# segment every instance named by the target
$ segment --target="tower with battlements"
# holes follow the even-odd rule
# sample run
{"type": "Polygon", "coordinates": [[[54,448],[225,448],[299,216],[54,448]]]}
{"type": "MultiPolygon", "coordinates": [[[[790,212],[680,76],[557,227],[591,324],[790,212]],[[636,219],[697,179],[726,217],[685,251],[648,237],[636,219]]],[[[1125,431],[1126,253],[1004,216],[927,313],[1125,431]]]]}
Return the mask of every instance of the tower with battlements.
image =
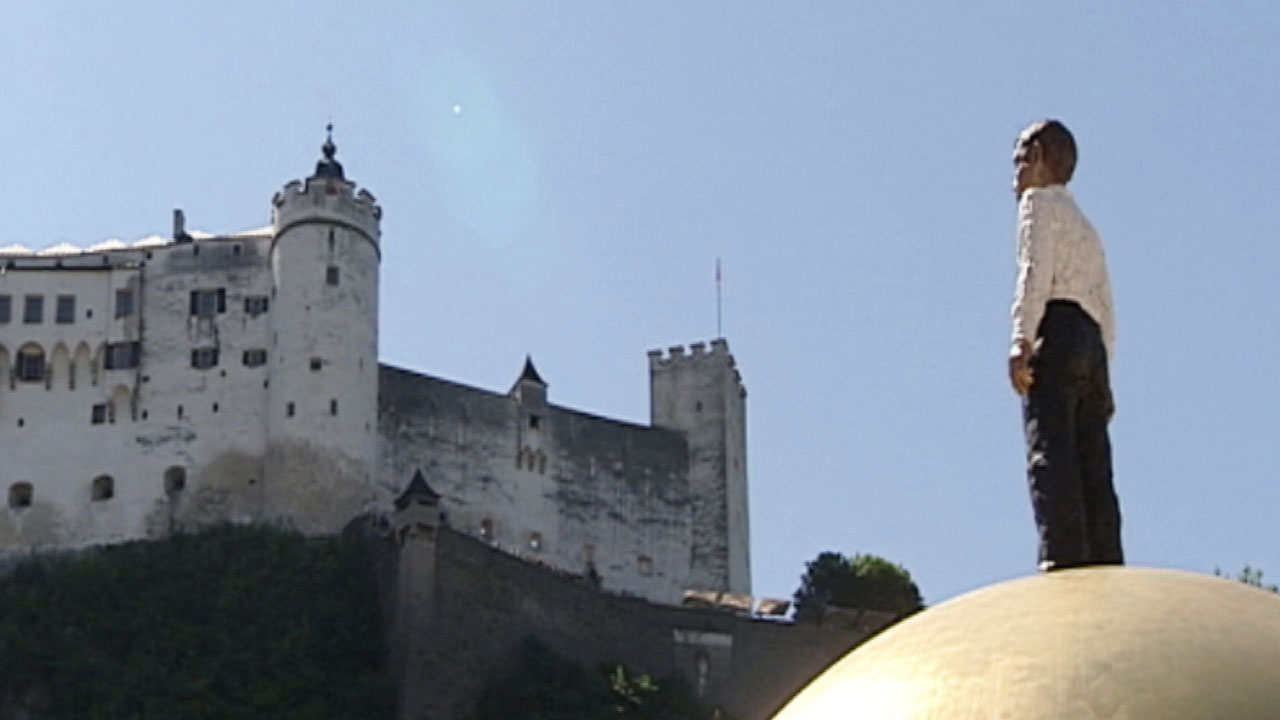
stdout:
{"type": "Polygon", "coordinates": [[[649,353],[651,393],[651,425],[681,431],[689,442],[689,481],[692,511],[691,528],[692,583],[701,588],[749,594],[750,578],[745,419],[746,390],[726,341],[720,337],[709,344],[693,343],[688,348],[672,347],[666,353],[656,350],[649,353]]]}

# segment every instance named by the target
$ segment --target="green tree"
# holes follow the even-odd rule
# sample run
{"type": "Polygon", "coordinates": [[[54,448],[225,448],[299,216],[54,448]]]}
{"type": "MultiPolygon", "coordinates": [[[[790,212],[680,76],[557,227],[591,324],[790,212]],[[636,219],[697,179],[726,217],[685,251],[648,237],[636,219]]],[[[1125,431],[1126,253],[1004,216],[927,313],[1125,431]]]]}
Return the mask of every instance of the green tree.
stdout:
{"type": "MultiPolygon", "coordinates": [[[[1263,571],[1246,564],[1234,579],[1245,584],[1276,593],[1280,593],[1280,588],[1275,584],[1268,584],[1263,582],[1263,571]]],[[[1215,567],[1213,575],[1225,578],[1229,576],[1215,567]]]]}
{"type": "Polygon", "coordinates": [[[794,595],[797,621],[818,621],[830,607],[891,612],[902,618],[923,608],[923,602],[918,588],[905,568],[878,556],[867,554],[857,554],[848,558],[839,552],[821,552],[814,560],[808,563],[799,588],[794,595]]]}

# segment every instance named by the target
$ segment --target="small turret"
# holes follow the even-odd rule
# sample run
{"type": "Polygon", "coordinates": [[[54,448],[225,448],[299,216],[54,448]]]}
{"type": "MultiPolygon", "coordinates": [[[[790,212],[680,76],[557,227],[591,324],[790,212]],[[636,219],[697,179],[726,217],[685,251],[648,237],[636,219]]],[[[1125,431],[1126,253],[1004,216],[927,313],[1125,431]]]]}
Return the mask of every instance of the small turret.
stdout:
{"type": "Polygon", "coordinates": [[[532,361],[531,356],[527,355],[523,369],[509,393],[524,405],[546,405],[547,384],[537,371],[532,361]]]}

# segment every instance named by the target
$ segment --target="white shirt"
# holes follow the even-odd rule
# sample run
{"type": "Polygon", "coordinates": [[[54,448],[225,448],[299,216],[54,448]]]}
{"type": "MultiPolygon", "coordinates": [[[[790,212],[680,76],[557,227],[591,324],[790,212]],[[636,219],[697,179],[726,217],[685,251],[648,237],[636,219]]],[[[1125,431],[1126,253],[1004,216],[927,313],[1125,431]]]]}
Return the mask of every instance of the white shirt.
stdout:
{"type": "Polygon", "coordinates": [[[1113,351],[1115,338],[1111,291],[1100,238],[1064,185],[1051,185],[1025,190],[1019,200],[1017,242],[1018,273],[1011,313],[1013,342],[1024,339],[1034,344],[1037,330],[1049,299],[1074,300],[1099,324],[1109,357],[1113,351]]]}

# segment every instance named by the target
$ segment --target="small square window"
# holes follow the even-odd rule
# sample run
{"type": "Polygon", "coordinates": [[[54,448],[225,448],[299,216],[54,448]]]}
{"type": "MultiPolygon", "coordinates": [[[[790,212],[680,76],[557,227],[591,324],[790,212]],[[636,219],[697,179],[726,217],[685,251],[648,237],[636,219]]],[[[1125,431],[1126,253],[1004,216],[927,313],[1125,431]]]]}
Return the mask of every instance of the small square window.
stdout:
{"type": "Polygon", "coordinates": [[[105,423],[107,419],[107,404],[94,404],[91,409],[91,423],[95,425],[105,423]]]}
{"type": "Polygon", "coordinates": [[[295,414],[295,402],[288,402],[286,405],[286,417],[293,417],[295,414]]]}
{"type": "Polygon", "coordinates": [[[24,303],[24,316],[23,320],[25,324],[39,324],[43,322],[43,296],[39,295],[26,295],[24,303]]]}
{"type": "Polygon", "coordinates": [[[244,303],[244,310],[246,314],[255,317],[267,312],[269,305],[269,297],[261,295],[245,296],[244,303]]]}
{"type": "Polygon", "coordinates": [[[204,347],[191,350],[191,366],[198,369],[206,369],[214,367],[218,364],[218,348],[214,347],[204,347]]]}
{"type": "Polygon", "coordinates": [[[10,508],[24,508],[29,507],[32,503],[33,489],[31,483],[27,482],[17,482],[10,486],[8,500],[8,504],[10,508]]]}
{"type": "Polygon", "coordinates": [[[529,428],[535,430],[539,428],[541,419],[539,415],[530,415],[528,419],[529,428]]]}
{"type": "Polygon", "coordinates": [[[56,300],[55,319],[56,324],[70,324],[74,323],[75,315],[75,296],[71,295],[59,295],[56,300]]]}
{"type": "Polygon", "coordinates": [[[136,342],[108,343],[104,360],[105,369],[112,370],[137,368],[140,360],[140,343],[136,342]]]}
{"type": "Polygon", "coordinates": [[[132,290],[128,289],[117,289],[115,292],[115,303],[114,314],[116,318],[132,316],[134,311],[133,303],[134,297],[132,290]]]}
{"type": "Polygon", "coordinates": [[[642,555],[637,558],[637,566],[641,575],[647,576],[652,574],[653,570],[653,563],[651,558],[647,556],[642,555]]]}
{"type": "Polygon", "coordinates": [[[310,370],[314,372],[320,371],[322,367],[322,359],[318,357],[312,357],[310,360],[310,370]]]}
{"type": "Polygon", "coordinates": [[[6,324],[11,322],[12,304],[12,297],[9,295],[0,295],[0,324],[6,324]]]}
{"type": "Polygon", "coordinates": [[[339,268],[335,265],[328,265],[326,271],[326,284],[333,286],[337,286],[339,283],[339,268]]]}
{"type": "Polygon", "coordinates": [[[264,349],[251,349],[243,351],[242,358],[242,365],[249,367],[258,367],[264,365],[267,359],[267,351],[264,349]]]}
{"type": "Polygon", "coordinates": [[[219,288],[217,289],[193,290],[190,294],[190,315],[204,317],[212,317],[217,314],[226,312],[225,289],[219,288]]]}
{"type": "Polygon", "coordinates": [[[539,551],[543,548],[543,541],[541,533],[537,532],[530,533],[528,545],[530,550],[539,551]]]}

